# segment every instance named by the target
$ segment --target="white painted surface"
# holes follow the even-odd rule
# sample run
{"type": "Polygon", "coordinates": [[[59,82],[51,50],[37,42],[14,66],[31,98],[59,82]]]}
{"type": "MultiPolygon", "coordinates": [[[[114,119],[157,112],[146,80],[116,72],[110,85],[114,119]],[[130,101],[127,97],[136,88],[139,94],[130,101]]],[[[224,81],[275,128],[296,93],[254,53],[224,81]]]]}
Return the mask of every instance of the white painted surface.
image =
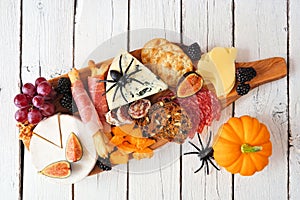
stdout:
{"type": "Polygon", "coordinates": [[[15,95],[20,91],[18,87],[20,83],[19,76],[20,68],[19,70],[20,60],[20,48],[19,44],[20,38],[19,36],[20,32],[20,9],[20,3],[12,0],[5,0],[0,2],[1,15],[0,16],[0,84],[0,117],[1,121],[0,126],[1,133],[0,140],[1,145],[0,146],[0,182],[1,194],[5,193],[8,199],[17,199],[19,196],[19,189],[21,185],[19,178],[21,173],[20,158],[19,156],[21,152],[19,143],[17,139],[18,137],[18,132],[15,125],[14,114],[17,109],[15,107],[12,102],[15,95]]]}
{"type": "MultiPolygon", "coordinates": [[[[1,127],[2,133],[0,142],[1,164],[0,192],[8,194],[7,199],[80,199],[233,199],[254,199],[299,199],[300,167],[299,105],[300,99],[298,90],[300,71],[299,49],[300,43],[299,12],[300,2],[296,0],[263,1],[259,0],[247,1],[211,1],[183,0],[181,5],[181,0],[131,0],[128,8],[128,0],[100,0],[77,1],[75,31],[73,32],[74,15],[74,1],[22,0],[23,9],[21,10],[21,1],[4,0],[0,2],[0,59],[1,79],[0,77],[1,127]],[[32,81],[41,74],[49,78],[65,72],[72,67],[74,50],[74,60],[75,66],[81,67],[90,52],[100,44],[111,37],[129,29],[148,28],[160,28],[179,32],[181,23],[185,35],[199,42],[204,52],[217,45],[229,46],[233,43],[239,50],[238,61],[247,61],[279,56],[289,59],[289,77],[260,87],[235,103],[234,115],[251,114],[267,124],[271,132],[271,139],[273,143],[273,154],[270,160],[270,165],[264,170],[251,177],[232,176],[223,169],[219,172],[213,169],[211,175],[205,177],[204,172],[193,174],[200,163],[192,157],[183,157],[182,163],[178,160],[172,164],[152,173],[137,174],[114,171],[89,177],[73,186],[63,186],[49,183],[40,178],[31,164],[29,154],[25,151],[23,182],[20,182],[19,148],[13,115],[16,109],[12,102],[13,97],[19,92],[18,83],[32,81]],[[22,54],[20,54],[20,19],[21,11],[23,17],[22,28],[22,54]],[[288,146],[288,126],[291,134],[290,142],[291,147],[288,146]],[[19,193],[19,186],[23,186],[23,192],[19,193]],[[73,47],[73,33],[75,39],[73,47]],[[180,15],[182,8],[182,20],[180,15]],[[22,64],[20,68],[20,57],[22,64]]],[[[130,38],[130,48],[140,47],[137,38],[130,38]]],[[[224,113],[220,122],[227,120],[233,107],[229,107],[224,113]]],[[[182,152],[192,150],[191,146],[184,144],[182,152]]],[[[122,46],[127,49],[127,37],[124,37],[122,46]]],[[[157,163],[165,159],[161,157],[156,159],[157,163]]],[[[214,131],[219,126],[218,122],[213,128],[214,131]]],[[[129,163],[129,170],[134,166],[129,163]]]]}
{"type": "MultiPolygon", "coordinates": [[[[129,169],[131,172],[129,178],[129,183],[128,187],[129,193],[128,199],[180,199],[180,164],[179,160],[180,152],[180,145],[171,145],[167,153],[158,153],[158,155],[154,156],[153,173],[135,174],[137,166],[133,163],[129,163],[129,169]],[[171,163],[166,166],[164,160],[164,159],[173,158],[171,163]]],[[[130,48],[133,49],[139,48],[140,44],[137,38],[141,37],[142,38],[165,37],[169,38],[172,37],[179,42],[181,38],[166,31],[165,30],[180,32],[180,5],[179,1],[175,1],[169,0],[165,1],[157,0],[130,0],[130,30],[150,28],[149,32],[139,35],[130,35],[130,48]],[[154,29],[161,29],[161,31],[157,31],[154,29]]]]}
{"type": "MultiPolygon", "coordinates": [[[[271,139],[273,146],[273,152],[270,158],[270,164],[261,172],[249,177],[234,176],[234,183],[235,197],[238,199],[286,199],[288,196],[288,164],[287,166],[288,137],[287,124],[288,126],[287,109],[287,78],[264,85],[250,92],[248,98],[242,98],[235,103],[235,115],[240,116],[246,114],[256,117],[262,122],[266,124],[271,134],[271,139]]],[[[241,49],[237,61],[262,59],[269,57],[280,56],[286,58],[287,52],[287,33],[284,28],[287,26],[286,13],[286,3],[280,0],[272,1],[272,4],[267,1],[256,1],[236,1],[235,6],[235,46],[241,49]]]]}
{"type": "MultiPolygon", "coordinates": [[[[185,0],[183,6],[184,7],[183,14],[183,31],[186,36],[190,37],[194,40],[199,42],[202,52],[207,52],[215,46],[219,46],[230,47],[232,44],[232,18],[231,5],[231,1],[209,1],[185,0]]],[[[210,175],[206,176],[205,165],[200,172],[193,174],[201,165],[198,157],[191,155],[186,155],[183,157],[182,178],[182,187],[183,191],[182,194],[183,199],[231,199],[232,195],[232,184],[231,174],[227,173],[223,168],[220,172],[216,171],[210,164],[210,175]],[[192,189],[196,184],[198,189],[192,189]]],[[[230,106],[222,111],[222,116],[219,122],[214,123],[213,126],[210,130],[216,133],[220,124],[226,121],[232,114],[232,106],[230,106]]],[[[196,149],[186,142],[183,146],[183,153],[188,152],[195,151],[196,149]]],[[[207,131],[201,134],[204,140],[204,144],[206,144],[208,133],[207,131]]],[[[192,141],[194,144],[199,145],[198,137],[194,137],[192,141]]]]}
{"type": "MultiPolygon", "coordinates": [[[[96,0],[78,0],[77,5],[76,12],[81,13],[79,18],[76,18],[75,33],[75,57],[74,59],[75,67],[81,67],[87,64],[86,60],[95,48],[102,44],[103,42],[107,42],[107,46],[114,45],[108,40],[112,37],[121,34],[127,30],[128,13],[127,0],[102,1],[96,0]]],[[[74,199],[78,200],[85,199],[126,199],[127,181],[127,174],[116,170],[114,170],[108,173],[103,173],[89,177],[74,185],[74,199]]],[[[127,34],[126,34],[120,38],[121,44],[116,44],[120,48],[126,49],[127,45],[127,34]]],[[[114,55],[106,49],[104,54],[111,58],[114,55]]],[[[105,58],[103,58],[95,56],[93,59],[98,62],[105,58]]],[[[127,167],[125,164],[122,171],[127,171],[127,167]]],[[[99,55],[103,54],[103,50],[100,50],[99,55]]]]}
{"type": "Polygon", "coordinates": [[[289,106],[290,132],[291,136],[289,139],[291,145],[290,149],[289,166],[290,175],[289,180],[289,196],[291,200],[295,200],[300,199],[300,143],[299,121],[300,111],[300,95],[299,91],[300,75],[300,68],[299,70],[300,63],[300,59],[298,55],[300,48],[300,27],[299,22],[300,12],[299,14],[300,5],[299,1],[295,0],[291,0],[289,5],[290,13],[289,29],[290,34],[289,41],[289,60],[290,64],[289,89],[289,106]]]}
{"type": "MultiPolygon", "coordinates": [[[[32,82],[39,76],[43,76],[48,79],[59,75],[68,71],[72,65],[73,17],[73,1],[47,1],[49,0],[41,1],[24,0],[22,13],[23,17],[22,30],[22,71],[21,76],[23,83],[32,82]]],[[[37,173],[36,169],[32,166],[31,159],[28,152],[25,150],[24,166],[23,199],[27,200],[34,199],[66,199],[70,198],[72,194],[71,185],[62,185],[50,183],[37,173]]]]}

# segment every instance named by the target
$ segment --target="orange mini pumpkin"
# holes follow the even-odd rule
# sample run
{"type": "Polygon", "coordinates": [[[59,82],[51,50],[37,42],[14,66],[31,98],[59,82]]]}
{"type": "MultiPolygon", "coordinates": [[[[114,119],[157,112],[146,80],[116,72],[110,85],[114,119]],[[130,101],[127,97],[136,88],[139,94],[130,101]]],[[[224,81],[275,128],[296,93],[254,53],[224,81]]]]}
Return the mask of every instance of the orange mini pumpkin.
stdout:
{"type": "Polygon", "coordinates": [[[231,118],[224,124],[220,127],[216,141],[213,146],[214,152],[214,158],[217,163],[228,171],[234,174],[239,173],[244,176],[249,176],[254,174],[255,172],[260,171],[269,163],[268,159],[272,152],[272,145],[270,139],[270,134],[266,126],[258,121],[257,119],[249,116],[243,116],[239,118],[235,117],[231,118]]]}

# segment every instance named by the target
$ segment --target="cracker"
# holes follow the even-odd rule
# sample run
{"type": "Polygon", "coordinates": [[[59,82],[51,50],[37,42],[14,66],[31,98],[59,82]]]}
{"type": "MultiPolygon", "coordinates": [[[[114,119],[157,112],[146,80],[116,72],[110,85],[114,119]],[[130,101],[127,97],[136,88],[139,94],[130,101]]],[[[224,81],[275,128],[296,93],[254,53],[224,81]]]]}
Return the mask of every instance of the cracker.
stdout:
{"type": "Polygon", "coordinates": [[[167,84],[172,87],[176,86],[178,81],[182,75],[188,72],[193,70],[193,65],[190,59],[183,51],[180,47],[172,43],[167,40],[160,38],[156,38],[146,43],[143,48],[141,52],[141,56],[143,64],[150,68],[151,71],[157,75],[167,84]]]}

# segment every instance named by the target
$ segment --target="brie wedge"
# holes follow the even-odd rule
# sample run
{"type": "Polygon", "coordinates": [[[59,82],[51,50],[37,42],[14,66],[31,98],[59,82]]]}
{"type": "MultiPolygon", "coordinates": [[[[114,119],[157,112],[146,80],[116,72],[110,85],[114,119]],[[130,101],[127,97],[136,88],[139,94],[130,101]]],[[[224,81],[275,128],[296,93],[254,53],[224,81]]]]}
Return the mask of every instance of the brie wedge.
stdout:
{"type": "Polygon", "coordinates": [[[167,84],[166,84],[157,76],[152,72],[138,60],[127,52],[125,52],[115,57],[111,65],[108,73],[107,80],[111,82],[106,82],[106,96],[109,108],[111,110],[135,101],[149,96],[155,94],[168,88],[167,84]]]}
{"type": "Polygon", "coordinates": [[[31,159],[37,171],[41,171],[45,167],[52,163],[63,160],[66,160],[65,153],[65,149],[67,140],[71,132],[74,132],[78,137],[80,141],[83,148],[83,154],[82,159],[78,161],[71,164],[71,174],[69,177],[61,179],[57,178],[52,178],[45,176],[46,180],[67,184],[71,184],[79,181],[88,175],[95,165],[97,158],[96,150],[95,150],[92,137],[88,133],[90,130],[86,128],[84,124],[78,119],[70,115],[60,115],[56,114],[40,122],[36,127],[32,136],[30,143],[30,151],[31,159]],[[60,144],[61,139],[62,147],[53,143],[54,142],[60,144]],[[60,130],[59,126],[58,121],[60,121],[60,130]]]}

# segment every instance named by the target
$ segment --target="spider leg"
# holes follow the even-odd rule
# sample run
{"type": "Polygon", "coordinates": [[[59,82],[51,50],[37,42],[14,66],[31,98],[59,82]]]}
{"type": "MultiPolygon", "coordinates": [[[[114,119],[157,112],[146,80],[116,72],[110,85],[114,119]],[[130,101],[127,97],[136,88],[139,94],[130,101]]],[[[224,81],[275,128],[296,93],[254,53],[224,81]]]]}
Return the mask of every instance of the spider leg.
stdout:
{"type": "Polygon", "coordinates": [[[99,83],[103,82],[116,83],[115,81],[111,80],[99,80],[95,81],[98,83],[101,82],[99,83]]]}
{"type": "Polygon", "coordinates": [[[204,160],[206,166],[206,170],[207,176],[209,173],[209,168],[208,161],[206,160],[204,160]]]}
{"type": "Polygon", "coordinates": [[[199,168],[193,173],[197,173],[198,172],[203,168],[204,164],[204,160],[203,160],[201,165],[200,168],[199,168]]]}
{"type": "Polygon", "coordinates": [[[130,63],[127,67],[125,71],[125,75],[127,73],[132,64],[134,60],[133,57],[130,63]]]}
{"type": "Polygon", "coordinates": [[[107,93],[114,87],[118,84],[116,83],[114,84],[106,91],[101,95],[103,96],[107,93]]]}
{"type": "Polygon", "coordinates": [[[209,146],[211,141],[212,136],[212,132],[210,131],[209,138],[206,146],[206,150],[209,146]]]}
{"type": "Polygon", "coordinates": [[[197,133],[197,136],[200,144],[202,148],[201,150],[203,151],[204,149],[204,147],[199,133],[197,133]]]}
{"type": "Polygon", "coordinates": [[[220,170],[220,168],[219,168],[212,162],[210,158],[208,158],[208,160],[216,170],[220,170]]]}
{"type": "Polygon", "coordinates": [[[143,70],[139,69],[135,71],[128,74],[127,77],[128,78],[133,75],[143,70]]]}
{"type": "Polygon", "coordinates": [[[115,99],[115,97],[117,92],[120,87],[119,84],[116,89],[113,97],[113,102],[115,99]]]}
{"type": "Polygon", "coordinates": [[[145,84],[140,81],[134,78],[130,78],[130,80],[135,81],[141,84],[142,85],[143,85],[145,84]]]}
{"type": "Polygon", "coordinates": [[[123,93],[123,89],[122,91],[123,87],[122,85],[120,88],[120,92],[123,98],[126,102],[128,102],[123,93]]]}
{"type": "Polygon", "coordinates": [[[123,77],[122,64],[122,54],[120,55],[119,64],[120,72],[123,77]]]}
{"type": "Polygon", "coordinates": [[[193,146],[200,152],[202,151],[196,146],[196,145],[189,141],[189,143],[193,146]]]}
{"type": "Polygon", "coordinates": [[[199,154],[199,152],[186,152],[188,153],[184,153],[184,155],[197,154],[199,154]]]}

